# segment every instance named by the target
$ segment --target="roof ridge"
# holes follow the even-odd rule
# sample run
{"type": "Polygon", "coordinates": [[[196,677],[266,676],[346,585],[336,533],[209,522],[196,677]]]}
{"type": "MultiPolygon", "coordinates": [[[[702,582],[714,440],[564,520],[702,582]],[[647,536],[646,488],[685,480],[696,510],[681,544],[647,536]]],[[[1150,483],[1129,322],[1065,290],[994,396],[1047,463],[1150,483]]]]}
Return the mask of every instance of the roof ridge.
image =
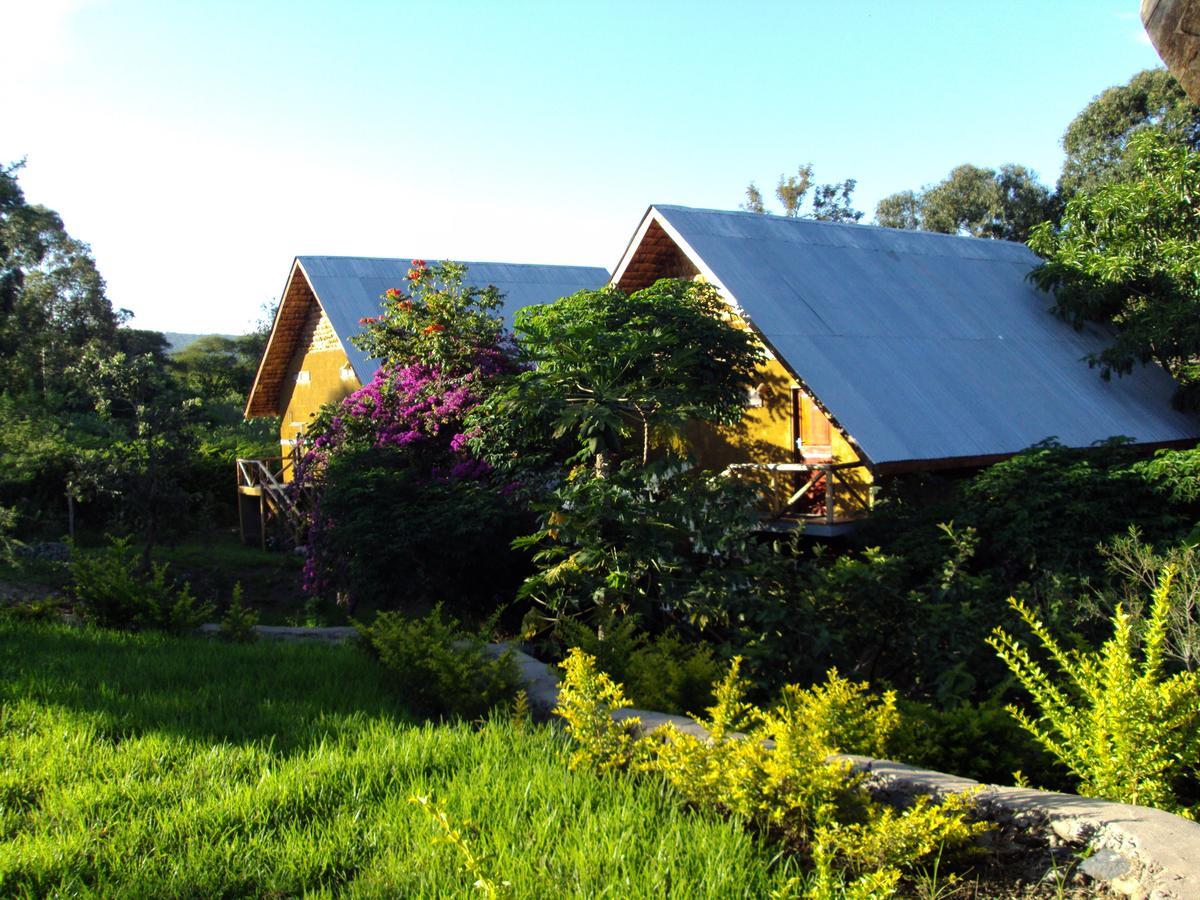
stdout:
{"type": "Polygon", "coordinates": [[[880,230],[918,236],[931,239],[935,238],[982,242],[995,245],[1011,245],[1029,250],[1028,246],[1022,242],[1003,239],[954,234],[916,229],[906,229],[861,222],[837,222],[797,216],[793,217],[766,212],[761,213],[745,210],[727,210],[705,207],[693,207],[677,204],[652,204],[652,208],[658,210],[668,210],[672,209],[695,213],[701,213],[756,218],[765,217],[771,221],[790,223],[804,227],[812,226],[838,229],[842,228],[880,230]]]}

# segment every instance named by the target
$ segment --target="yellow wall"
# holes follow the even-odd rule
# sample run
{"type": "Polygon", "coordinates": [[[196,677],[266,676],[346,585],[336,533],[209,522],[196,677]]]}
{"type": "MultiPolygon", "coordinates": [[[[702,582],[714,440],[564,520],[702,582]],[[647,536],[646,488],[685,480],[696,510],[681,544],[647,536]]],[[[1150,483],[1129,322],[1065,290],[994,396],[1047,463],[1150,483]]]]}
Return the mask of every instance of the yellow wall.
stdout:
{"type": "MultiPolygon", "coordinates": [[[[793,451],[794,432],[792,389],[802,387],[776,358],[769,356],[759,369],[761,407],[747,406],[740,424],[733,427],[716,427],[698,424],[688,429],[688,438],[701,468],[719,471],[734,463],[791,463],[800,461],[793,451]]],[[[831,422],[830,443],[832,460],[836,463],[858,461],[859,457],[844,435],[831,422]]],[[[768,477],[772,496],[779,507],[798,486],[794,473],[777,473],[768,477]]],[[[865,499],[874,480],[870,471],[864,466],[839,471],[837,478],[852,482],[865,499]]],[[[858,507],[858,503],[838,492],[834,510],[841,515],[852,514],[858,507]]]]}
{"type": "MultiPolygon", "coordinates": [[[[329,322],[320,309],[314,305],[300,343],[306,348],[304,352],[295,354],[289,366],[280,398],[281,425],[280,429],[281,455],[288,456],[292,451],[296,439],[306,429],[312,418],[322,405],[342,399],[362,386],[350,366],[349,360],[329,322]]],[[[290,468],[286,474],[290,478],[290,468]]]]}

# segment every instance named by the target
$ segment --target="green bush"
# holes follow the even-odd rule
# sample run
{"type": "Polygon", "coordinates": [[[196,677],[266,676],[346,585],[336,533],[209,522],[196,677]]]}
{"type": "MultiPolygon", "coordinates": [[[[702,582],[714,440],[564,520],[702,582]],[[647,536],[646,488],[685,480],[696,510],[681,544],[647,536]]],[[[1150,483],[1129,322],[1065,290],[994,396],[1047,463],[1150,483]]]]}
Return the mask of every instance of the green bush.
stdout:
{"type": "Polygon", "coordinates": [[[1130,616],[1120,607],[1112,618],[1112,636],[1098,652],[1065,651],[1033,612],[1017,599],[1010,601],[1059,672],[1053,678],[1023,645],[999,627],[987,641],[1031,695],[1039,713],[1036,717],[1010,706],[1010,711],[1022,727],[1080,779],[1080,793],[1119,802],[1154,806],[1184,815],[1194,815],[1175,792],[1180,781],[1196,778],[1200,764],[1200,676],[1195,672],[1166,673],[1165,655],[1174,569],[1168,565],[1159,576],[1142,636],[1137,636],[1130,616]]]}
{"type": "Polygon", "coordinates": [[[735,611],[774,583],[775,569],[784,562],[758,535],[757,488],[737,480],[689,472],[687,463],[668,457],[643,466],[629,460],[601,479],[584,467],[575,468],[541,509],[541,529],[516,541],[517,546],[532,548],[537,572],[524,582],[519,595],[536,603],[550,621],[575,616],[639,615],[649,624],[685,620],[700,627],[727,622],[735,611]]]}
{"type": "Polygon", "coordinates": [[[175,633],[190,632],[214,612],[212,604],[199,602],[192,594],[188,582],[178,586],[167,578],[167,564],[152,564],[148,572],[142,570],[128,538],[113,538],[105,550],[92,554],[76,554],[71,566],[72,592],[81,612],[87,619],[105,627],[133,630],[157,629],[175,633]]]}
{"type": "Polygon", "coordinates": [[[520,685],[519,672],[510,650],[491,656],[482,634],[466,632],[455,619],[446,615],[439,603],[426,617],[410,618],[394,611],[380,613],[371,625],[356,625],[366,645],[389,670],[390,681],[400,693],[406,706],[418,714],[432,717],[443,716],[473,719],[481,717],[498,704],[512,704],[520,685]]]}
{"type": "Polygon", "coordinates": [[[255,627],[258,623],[259,617],[257,610],[246,607],[243,601],[243,591],[240,581],[234,585],[231,601],[227,610],[220,623],[220,636],[225,640],[236,643],[253,643],[258,637],[255,627]]]}
{"type": "Polygon", "coordinates": [[[689,803],[701,809],[716,809],[749,823],[813,864],[807,896],[885,897],[893,895],[904,872],[945,848],[964,843],[985,828],[968,820],[973,800],[966,794],[946,797],[938,804],[923,796],[901,812],[873,801],[864,786],[864,776],[829,756],[842,748],[834,741],[849,735],[880,747],[895,721],[894,697],[871,698],[865,687],[836,679],[808,690],[790,687],[783,703],[771,710],[757,709],[746,702],[737,659],[716,691],[716,702],[702,722],[709,737],[696,736],[667,725],[646,736],[637,735],[635,720],[613,721],[612,711],[629,704],[619,685],[597,669],[594,658],[574,649],[563,664],[566,673],[557,708],[577,746],[572,765],[604,770],[631,768],[663,777],[689,803]]]}
{"type": "Polygon", "coordinates": [[[528,516],[517,506],[508,502],[490,481],[469,479],[439,480],[408,464],[402,453],[374,450],[347,451],[330,459],[317,527],[320,548],[319,579],[327,595],[338,592],[347,596],[358,614],[370,609],[396,610],[403,602],[406,611],[427,609],[444,597],[454,614],[466,618],[486,616],[500,605],[511,601],[528,568],[528,555],[512,550],[510,541],[528,527],[528,516]]]}
{"type": "Polygon", "coordinates": [[[62,614],[61,601],[54,597],[45,597],[40,599],[14,600],[5,604],[0,602],[0,616],[14,622],[51,622],[61,620],[62,614]]]}
{"type": "Polygon", "coordinates": [[[714,684],[721,678],[722,667],[715,657],[712,647],[705,643],[687,642],[672,630],[653,636],[640,629],[635,616],[622,619],[611,619],[607,625],[594,629],[576,620],[564,619],[558,623],[555,636],[565,648],[579,648],[595,657],[599,666],[623,684],[635,705],[644,709],[683,714],[701,711],[712,704],[714,684]]]}
{"type": "Polygon", "coordinates": [[[945,708],[915,701],[900,700],[901,722],[889,748],[890,758],[910,764],[994,784],[1027,783],[1045,789],[1074,791],[1074,781],[1034,739],[1019,726],[1000,700],[985,699],[976,703],[961,702],[945,708]]]}

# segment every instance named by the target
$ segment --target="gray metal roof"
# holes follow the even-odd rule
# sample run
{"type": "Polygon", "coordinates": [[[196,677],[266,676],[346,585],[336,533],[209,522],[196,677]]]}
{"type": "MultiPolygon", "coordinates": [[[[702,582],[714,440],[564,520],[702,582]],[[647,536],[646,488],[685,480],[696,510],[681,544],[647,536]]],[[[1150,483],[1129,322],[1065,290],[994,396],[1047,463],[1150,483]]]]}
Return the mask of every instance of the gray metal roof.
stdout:
{"type": "MultiPolygon", "coordinates": [[[[381,313],[381,297],[388,288],[405,287],[405,276],[411,264],[410,259],[325,256],[298,256],[297,260],[341,341],[360,382],[367,383],[380,363],[354,346],[350,339],[361,331],[360,319],[381,313]]],[[[503,316],[510,327],[513,313],[522,307],[550,302],[583,289],[600,288],[608,281],[608,273],[603,268],[482,262],[465,262],[467,284],[477,287],[496,286],[504,296],[503,316]]]]}
{"type": "Polygon", "coordinates": [[[672,206],[654,206],[655,210],[745,311],[750,320],[875,464],[1014,453],[1049,437],[1078,448],[1117,435],[1152,444],[1200,438],[1200,421],[1171,408],[1175,383],[1160,367],[1150,365],[1106,382],[1081,359],[1107,345],[1108,331],[1092,325],[1078,331],[1049,312],[1052,300],[1031,285],[1026,276],[1040,261],[1025,245],[1002,241],[672,206]]]}

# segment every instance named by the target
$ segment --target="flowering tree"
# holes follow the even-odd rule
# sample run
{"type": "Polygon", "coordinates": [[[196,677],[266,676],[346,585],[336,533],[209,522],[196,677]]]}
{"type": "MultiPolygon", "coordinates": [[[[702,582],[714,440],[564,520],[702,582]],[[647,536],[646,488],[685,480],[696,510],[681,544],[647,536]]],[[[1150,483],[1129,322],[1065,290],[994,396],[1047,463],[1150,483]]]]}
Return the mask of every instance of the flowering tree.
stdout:
{"type": "MultiPolygon", "coordinates": [[[[488,395],[497,378],[514,370],[511,341],[497,312],[503,299],[496,287],[476,288],[465,284],[466,267],[451,263],[430,265],[415,259],[407,275],[407,288],[390,288],[382,297],[381,315],[362,319],[364,330],[354,343],[383,362],[370,381],[339,404],[324,408],[310,431],[311,442],[298,467],[298,484],[314,496],[305,577],[306,590],[319,595],[337,594],[342,601],[353,602],[354,582],[365,583],[376,563],[395,557],[396,542],[383,547],[364,539],[365,515],[374,520],[373,534],[382,526],[408,534],[405,567],[423,582],[436,582],[423,560],[410,551],[431,535],[411,533],[428,517],[449,506],[460,506],[469,493],[475,506],[479,504],[478,488],[489,487],[490,466],[473,455],[468,443],[474,432],[467,424],[467,415],[488,395]],[[386,516],[377,504],[364,505],[359,494],[366,483],[378,494],[388,494],[405,511],[386,516]],[[455,487],[468,482],[478,483],[468,489],[455,487]]],[[[460,526],[464,518],[488,528],[486,520],[460,509],[454,514],[460,526]]]]}

